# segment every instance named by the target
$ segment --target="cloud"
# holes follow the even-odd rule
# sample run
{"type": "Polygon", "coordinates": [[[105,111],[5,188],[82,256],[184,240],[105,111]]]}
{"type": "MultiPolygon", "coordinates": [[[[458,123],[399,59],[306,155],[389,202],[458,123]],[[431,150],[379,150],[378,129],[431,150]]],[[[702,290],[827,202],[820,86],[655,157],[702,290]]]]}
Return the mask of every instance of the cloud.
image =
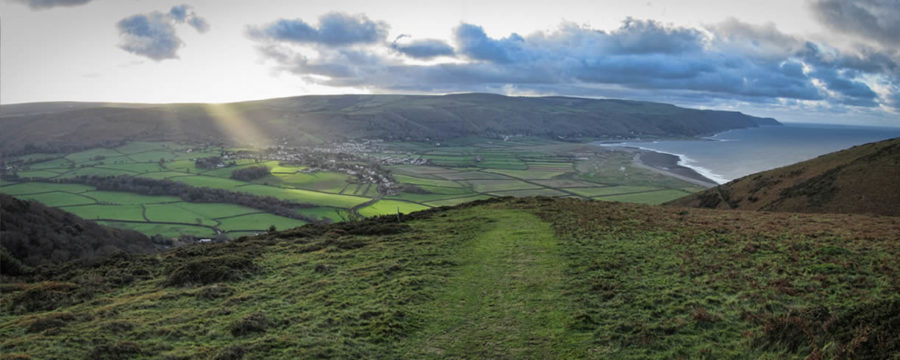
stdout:
{"type": "Polygon", "coordinates": [[[193,9],[186,5],[174,6],[168,13],[153,12],[146,14],[138,14],[120,20],[116,25],[120,35],[121,41],[118,46],[123,50],[158,61],[177,58],[177,52],[185,43],[177,36],[175,25],[185,23],[202,33],[209,29],[208,23],[194,13],[193,9]]]}
{"type": "Polygon", "coordinates": [[[504,92],[514,88],[516,92],[589,96],[623,96],[648,99],[677,99],[682,102],[719,104],[727,101],[798,106],[817,106],[837,109],[843,107],[897,109],[896,87],[899,67],[891,58],[875,48],[862,48],[854,52],[844,52],[828,46],[783,33],[772,24],[754,25],[732,19],[702,28],[677,27],[654,21],[628,18],[617,29],[605,31],[565,22],[554,30],[492,37],[479,25],[464,23],[452,29],[452,46],[440,40],[409,41],[404,34],[391,43],[380,41],[319,45],[317,32],[322,31],[293,21],[292,37],[276,35],[274,24],[258,29],[269,36],[250,35],[260,43],[261,53],[281,70],[296,74],[309,81],[330,86],[376,89],[386,91],[441,92],[472,91],[504,92]],[[411,57],[428,61],[411,65],[404,60],[411,57]]]}
{"type": "Polygon", "coordinates": [[[186,23],[191,26],[196,30],[201,33],[208,31],[209,25],[206,20],[196,15],[192,8],[187,5],[177,5],[170,9],[169,15],[176,23],[186,23]]]}
{"type": "Polygon", "coordinates": [[[900,46],[900,8],[900,3],[896,0],[814,0],[810,4],[812,10],[817,19],[832,29],[865,39],[873,40],[886,48],[895,48],[900,46]]]}
{"type": "Polygon", "coordinates": [[[387,35],[389,27],[386,23],[373,21],[363,15],[349,15],[341,13],[328,13],[319,18],[318,29],[300,19],[280,19],[272,23],[259,27],[249,27],[248,34],[253,38],[264,40],[279,41],[306,44],[317,44],[327,46],[343,46],[355,44],[369,44],[384,41],[387,35]]]}
{"type": "Polygon", "coordinates": [[[401,42],[402,38],[410,37],[407,35],[399,35],[391,45],[391,47],[398,52],[412,58],[423,59],[429,59],[440,56],[451,56],[455,54],[453,47],[443,41],[434,39],[416,40],[405,42],[401,42]]]}
{"type": "Polygon", "coordinates": [[[462,24],[455,29],[455,38],[460,54],[464,55],[470,59],[502,63],[509,63],[520,57],[520,55],[523,51],[522,46],[524,39],[519,35],[514,33],[507,37],[502,39],[492,39],[487,36],[482,27],[469,24],[462,24]]]}
{"type": "Polygon", "coordinates": [[[8,0],[11,2],[23,4],[27,5],[30,8],[36,10],[47,9],[55,7],[67,7],[83,5],[88,3],[93,0],[8,0]]]}

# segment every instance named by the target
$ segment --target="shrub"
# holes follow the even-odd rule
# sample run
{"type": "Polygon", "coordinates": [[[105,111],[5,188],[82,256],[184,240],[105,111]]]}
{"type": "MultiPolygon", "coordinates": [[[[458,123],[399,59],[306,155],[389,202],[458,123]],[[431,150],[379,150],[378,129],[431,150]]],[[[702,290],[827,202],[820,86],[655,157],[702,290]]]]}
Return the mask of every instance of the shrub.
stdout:
{"type": "Polygon", "coordinates": [[[33,284],[23,291],[18,293],[10,298],[9,306],[13,312],[22,313],[53,310],[59,307],[71,304],[74,302],[73,296],[78,287],[75,283],[49,281],[33,284]]]}
{"type": "Polygon", "coordinates": [[[26,329],[26,333],[32,333],[41,332],[48,329],[56,329],[64,327],[69,322],[75,320],[75,316],[71,313],[57,313],[38,318],[31,322],[26,329]]]}
{"type": "Polygon", "coordinates": [[[230,331],[233,336],[241,336],[253,333],[264,332],[268,326],[269,322],[265,314],[260,312],[256,312],[245,317],[231,324],[230,331]]]}
{"type": "Polygon", "coordinates": [[[230,346],[223,349],[218,352],[213,359],[216,360],[239,360],[243,358],[245,351],[243,347],[239,346],[230,346]]]}
{"type": "Polygon", "coordinates": [[[133,358],[144,353],[138,343],[131,341],[120,341],[113,343],[103,343],[95,346],[88,355],[86,358],[98,360],[121,360],[133,358]]]}
{"type": "Polygon", "coordinates": [[[192,284],[199,284],[203,285],[225,281],[233,281],[242,279],[249,273],[256,270],[256,266],[251,259],[243,256],[235,255],[223,255],[212,257],[203,257],[196,259],[190,259],[174,267],[169,273],[164,283],[165,286],[182,286],[192,284]]]}
{"type": "Polygon", "coordinates": [[[198,291],[195,296],[199,298],[209,300],[231,296],[235,290],[226,284],[215,284],[203,288],[198,291]]]}

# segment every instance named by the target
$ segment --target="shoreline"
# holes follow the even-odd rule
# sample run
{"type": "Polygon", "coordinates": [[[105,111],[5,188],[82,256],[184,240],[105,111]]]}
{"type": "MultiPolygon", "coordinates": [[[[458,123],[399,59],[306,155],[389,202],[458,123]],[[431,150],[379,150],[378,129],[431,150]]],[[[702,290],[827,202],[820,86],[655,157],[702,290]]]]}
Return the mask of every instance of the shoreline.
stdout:
{"type": "Polygon", "coordinates": [[[635,149],[636,151],[633,161],[638,166],[644,168],[707,188],[715,187],[721,184],[705,176],[691,167],[682,165],[683,158],[677,155],[649,150],[643,149],[635,149]]]}
{"type": "Polygon", "coordinates": [[[676,178],[706,188],[710,188],[720,185],[720,183],[706,176],[692,167],[683,165],[684,160],[682,156],[648,149],[630,146],[618,146],[610,144],[601,146],[614,151],[623,151],[634,154],[632,163],[636,166],[642,168],[668,176],[676,178]]]}

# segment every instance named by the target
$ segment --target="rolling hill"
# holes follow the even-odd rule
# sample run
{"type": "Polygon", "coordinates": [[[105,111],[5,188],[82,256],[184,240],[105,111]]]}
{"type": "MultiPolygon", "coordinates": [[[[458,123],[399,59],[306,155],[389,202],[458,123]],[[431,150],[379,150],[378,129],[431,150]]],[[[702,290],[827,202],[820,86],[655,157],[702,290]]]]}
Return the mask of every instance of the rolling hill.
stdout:
{"type": "Polygon", "coordinates": [[[390,358],[394,359],[469,358],[547,359],[552,358],[664,359],[679,358],[840,358],[883,359],[900,353],[900,269],[899,218],[858,215],[810,214],[686,209],[570,199],[536,198],[505,198],[347,223],[312,225],[226,243],[191,245],[155,255],[121,255],[89,265],[69,265],[22,276],[3,275],[0,296],[0,347],[7,358],[146,358],[197,359],[390,358]]]}
{"type": "Polygon", "coordinates": [[[557,138],[635,137],[689,137],[740,128],[780,124],[773,119],[754,117],[734,112],[687,109],[660,103],[619,100],[603,100],[561,97],[511,97],[489,94],[457,94],[440,96],[372,95],[307,96],[225,104],[172,104],[150,105],[95,103],[45,103],[6,105],[0,108],[0,153],[7,154],[28,151],[83,149],[134,140],[155,140],[265,145],[276,141],[309,144],[346,139],[373,138],[388,140],[430,140],[472,136],[494,136],[518,134],[557,138]]]}
{"type": "Polygon", "coordinates": [[[144,253],[159,250],[161,246],[152,242],[150,238],[138,232],[102,226],[92,221],[88,221],[63,210],[46,206],[36,201],[25,201],[0,193],[0,252],[3,272],[15,274],[24,271],[25,267],[54,264],[60,264],[67,261],[96,258],[118,252],[144,253]]]}
{"type": "Polygon", "coordinates": [[[850,213],[900,216],[900,145],[900,137],[879,142],[861,145],[788,166],[747,176],[722,185],[670,202],[666,205],[709,208],[818,213],[850,213]]]}

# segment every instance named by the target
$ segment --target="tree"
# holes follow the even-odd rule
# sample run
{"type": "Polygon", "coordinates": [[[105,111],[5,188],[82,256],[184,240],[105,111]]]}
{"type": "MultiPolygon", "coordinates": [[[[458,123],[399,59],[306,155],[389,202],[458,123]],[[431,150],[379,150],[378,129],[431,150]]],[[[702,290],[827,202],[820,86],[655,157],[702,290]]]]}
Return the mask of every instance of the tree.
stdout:
{"type": "Polygon", "coordinates": [[[275,225],[270,225],[269,229],[268,227],[268,232],[273,233],[277,231],[277,229],[275,225]]]}

